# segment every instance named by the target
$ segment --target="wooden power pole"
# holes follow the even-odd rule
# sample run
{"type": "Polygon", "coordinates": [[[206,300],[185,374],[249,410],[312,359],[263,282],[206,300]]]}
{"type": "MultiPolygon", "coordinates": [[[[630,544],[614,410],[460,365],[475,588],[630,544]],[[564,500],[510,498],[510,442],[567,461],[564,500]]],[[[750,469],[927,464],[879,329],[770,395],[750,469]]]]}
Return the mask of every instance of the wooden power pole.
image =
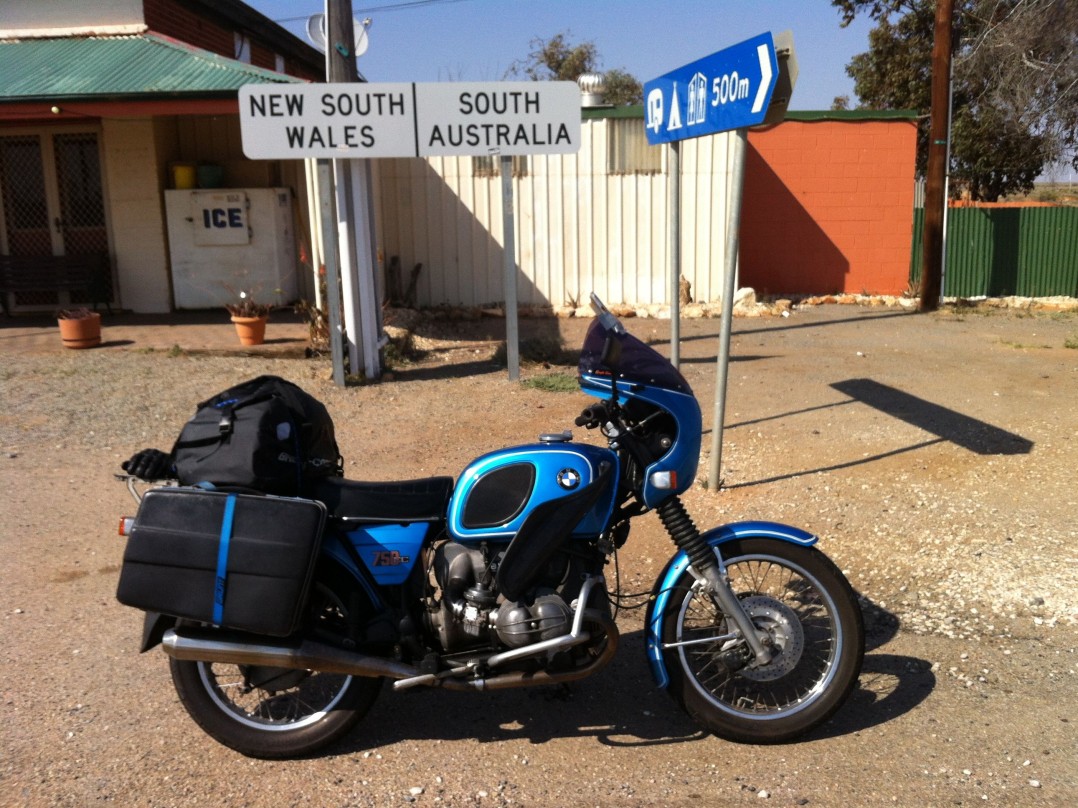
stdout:
{"type": "Polygon", "coordinates": [[[950,95],[949,91],[952,51],[952,24],[954,0],[937,0],[932,65],[931,110],[924,208],[923,255],[920,291],[920,312],[935,311],[939,306],[942,283],[944,232],[945,186],[950,95]]]}

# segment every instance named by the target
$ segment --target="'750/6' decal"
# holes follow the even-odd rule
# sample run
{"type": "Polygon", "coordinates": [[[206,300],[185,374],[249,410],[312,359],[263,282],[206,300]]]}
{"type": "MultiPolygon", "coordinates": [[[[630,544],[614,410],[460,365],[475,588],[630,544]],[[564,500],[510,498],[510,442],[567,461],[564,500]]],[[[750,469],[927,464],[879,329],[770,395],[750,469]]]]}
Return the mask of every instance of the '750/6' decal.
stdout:
{"type": "Polygon", "coordinates": [[[377,567],[384,566],[397,566],[408,563],[410,559],[406,556],[402,556],[399,552],[395,551],[378,551],[373,554],[373,566],[377,567]]]}

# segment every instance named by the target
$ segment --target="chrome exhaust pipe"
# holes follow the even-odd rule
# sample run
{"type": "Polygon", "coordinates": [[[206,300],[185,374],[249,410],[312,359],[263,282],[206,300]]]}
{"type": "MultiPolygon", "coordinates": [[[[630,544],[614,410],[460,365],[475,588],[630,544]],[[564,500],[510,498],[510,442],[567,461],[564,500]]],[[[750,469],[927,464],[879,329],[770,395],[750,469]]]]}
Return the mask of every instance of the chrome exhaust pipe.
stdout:
{"type": "Polygon", "coordinates": [[[604,668],[613,657],[616,651],[620,635],[613,621],[588,609],[588,621],[602,625],[605,630],[606,640],[601,652],[588,664],[572,670],[553,673],[545,671],[526,672],[509,672],[491,677],[467,680],[446,680],[443,684],[449,690],[496,690],[565,683],[581,680],[604,668]]]}
{"type": "MultiPolygon", "coordinates": [[[[448,671],[440,675],[421,675],[418,668],[391,660],[351,652],[320,643],[305,641],[291,645],[249,641],[246,637],[217,630],[192,627],[171,628],[164,633],[161,645],[167,655],[177,660],[246,665],[260,665],[290,669],[312,670],[356,676],[401,680],[394,689],[405,689],[415,686],[443,687],[450,690],[494,690],[563,683],[582,679],[605,667],[615,654],[619,638],[616,624],[607,616],[593,610],[586,610],[587,622],[601,626],[606,636],[602,649],[594,659],[580,668],[554,673],[543,671],[526,672],[512,671],[484,678],[467,678],[468,673],[462,670],[459,677],[448,671]]],[[[586,642],[591,636],[578,627],[571,645],[586,642]]]]}
{"type": "Polygon", "coordinates": [[[418,670],[412,666],[386,659],[351,652],[320,643],[303,641],[297,645],[276,644],[263,642],[252,643],[245,638],[219,631],[188,627],[166,630],[162,640],[162,646],[166,654],[177,660],[210,662],[243,665],[260,665],[292,669],[304,669],[366,677],[401,679],[417,676],[418,670]]]}
{"type": "MultiPolygon", "coordinates": [[[[620,634],[613,620],[601,613],[587,609],[586,615],[587,621],[601,627],[605,636],[605,642],[595,658],[579,668],[551,673],[543,670],[529,672],[511,671],[491,676],[472,678],[473,670],[468,667],[444,671],[438,674],[425,674],[393,682],[393,690],[404,690],[419,686],[440,687],[453,691],[495,690],[566,683],[586,678],[606,666],[616,653],[620,634]]],[[[591,635],[587,632],[579,631],[571,645],[588,641],[591,635]]],[[[547,643],[539,643],[534,646],[526,646],[524,650],[542,645],[549,650],[553,647],[547,643]]],[[[556,650],[568,646],[561,644],[556,650]]],[[[484,662],[489,664],[489,658],[484,662]]]]}

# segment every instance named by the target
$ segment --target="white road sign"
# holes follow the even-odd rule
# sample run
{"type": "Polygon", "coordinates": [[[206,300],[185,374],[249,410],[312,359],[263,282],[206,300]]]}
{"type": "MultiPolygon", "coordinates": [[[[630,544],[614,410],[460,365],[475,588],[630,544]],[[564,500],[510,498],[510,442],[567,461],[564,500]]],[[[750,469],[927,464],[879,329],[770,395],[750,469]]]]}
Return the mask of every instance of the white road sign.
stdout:
{"type": "Polygon", "coordinates": [[[240,88],[239,97],[242,146],[246,156],[252,159],[297,159],[309,157],[336,158],[401,156],[401,143],[413,143],[415,121],[413,85],[409,83],[380,84],[346,83],[347,84],[247,85],[240,88]]]}
{"type": "Polygon", "coordinates": [[[476,83],[425,83],[416,85],[418,152],[420,156],[449,155],[508,155],[575,153],[580,147],[581,115],[580,109],[581,91],[575,82],[480,82],[476,83]]]}
{"type": "Polygon", "coordinates": [[[251,159],[364,158],[448,155],[506,155],[575,153],[580,148],[580,90],[574,82],[470,82],[466,83],[364,83],[284,85],[246,85],[240,89],[239,98],[242,144],[245,155],[251,159]]]}

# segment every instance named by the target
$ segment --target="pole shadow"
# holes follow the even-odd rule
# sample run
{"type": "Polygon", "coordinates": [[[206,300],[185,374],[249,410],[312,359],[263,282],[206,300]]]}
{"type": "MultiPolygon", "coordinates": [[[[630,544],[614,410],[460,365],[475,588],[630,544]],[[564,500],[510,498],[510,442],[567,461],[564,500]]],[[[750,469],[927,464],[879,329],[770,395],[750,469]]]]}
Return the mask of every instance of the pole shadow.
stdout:
{"type": "Polygon", "coordinates": [[[856,403],[861,403],[931,434],[933,438],[889,451],[824,467],[802,470],[741,483],[723,484],[723,488],[733,490],[793,479],[803,476],[844,469],[869,463],[947,442],[981,455],[1018,455],[1031,453],[1034,443],[1025,437],[871,379],[851,379],[830,384],[832,388],[850,398],[846,401],[832,403],[730,425],[728,429],[856,403]]]}
{"type": "Polygon", "coordinates": [[[1014,455],[1030,453],[1034,444],[1024,437],[889,386],[870,379],[851,379],[831,384],[832,388],[858,401],[897,419],[935,435],[939,438],[981,455],[1014,455]]]}

